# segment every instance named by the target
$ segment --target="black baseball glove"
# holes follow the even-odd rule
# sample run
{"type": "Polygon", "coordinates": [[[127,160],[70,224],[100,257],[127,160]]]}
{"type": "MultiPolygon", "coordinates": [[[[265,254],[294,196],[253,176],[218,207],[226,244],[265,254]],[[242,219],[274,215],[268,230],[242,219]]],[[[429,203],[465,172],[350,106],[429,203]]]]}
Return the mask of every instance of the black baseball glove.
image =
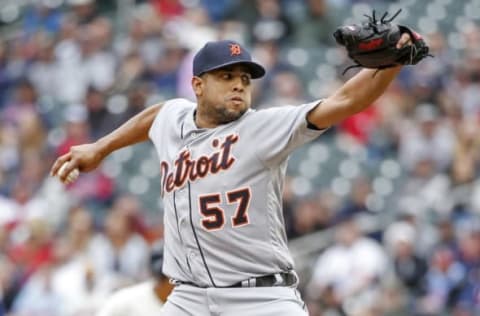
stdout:
{"type": "Polygon", "coordinates": [[[405,26],[390,23],[402,11],[400,10],[392,17],[387,20],[388,11],[377,21],[374,10],[372,16],[366,16],[369,20],[359,25],[357,24],[343,26],[337,29],[333,34],[337,42],[348,50],[348,56],[357,63],[345,69],[344,73],[348,70],[355,67],[360,67],[382,69],[402,65],[413,65],[429,55],[429,48],[420,35],[409,28],[405,26]],[[406,45],[399,49],[395,46],[403,33],[408,33],[412,41],[412,45],[406,45]]]}

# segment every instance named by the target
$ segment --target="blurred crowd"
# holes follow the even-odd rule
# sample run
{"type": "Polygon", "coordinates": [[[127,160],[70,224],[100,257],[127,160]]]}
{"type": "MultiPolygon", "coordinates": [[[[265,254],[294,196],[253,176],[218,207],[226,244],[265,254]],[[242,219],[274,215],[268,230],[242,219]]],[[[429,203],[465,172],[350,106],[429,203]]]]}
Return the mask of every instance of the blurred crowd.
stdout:
{"type": "MultiPolygon", "coordinates": [[[[350,62],[342,50],[335,46],[331,35],[336,26],[344,22],[338,17],[356,3],[391,3],[395,1],[315,0],[158,0],[130,1],[131,7],[122,7],[127,1],[66,0],[62,1],[36,0],[25,4],[17,21],[0,27],[0,315],[72,316],[93,315],[114,290],[149,278],[148,261],[151,243],[162,238],[161,207],[147,208],[139,197],[125,190],[103,169],[83,175],[73,185],[65,186],[48,174],[51,163],[73,145],[94,141],[148,106],[171,97],[194,98],[190,85],[192,56],[206,41],[225,38],[238,40],[252,49],[254,57],[268,69],[268,75],[254,86],[254,108],[303,103],[326,96],[355,73],[340,74],[350,62]],[[333,48],[338,63],[312,69],[298,69],[303,55],[333,48]],[[322,73],[316,69],[334,70],[322,73]]],[[[413,67],[406,67],[392,86],[372,107],[332,128],[316,142],[342,143],[365,152],[369,165],[385,165],[384,174],[401,173],[400,181],[394,189],[394,202],[385,207],[374,207],[372,196],[392,189],[361,172],[352,180],[351,189],[343,195],[329,187],[318,187],[305,194],[300,194],[293,174],[286,183],[284,207],[288,237],[292,239],[323,230],[331,230],[335,237],[311,265],[311,275],[300,288],[312,316],[329,315],[444,315],[467,316],[480,315],[480,131],[480,29],[478,21],[470,20],[456,34],[459,47],[453,47],[441,31],[424,34],[434,56],[413,67]],[[364,224],[380,213],[392,213],[391,220],[367,231],[364,224]]]]}

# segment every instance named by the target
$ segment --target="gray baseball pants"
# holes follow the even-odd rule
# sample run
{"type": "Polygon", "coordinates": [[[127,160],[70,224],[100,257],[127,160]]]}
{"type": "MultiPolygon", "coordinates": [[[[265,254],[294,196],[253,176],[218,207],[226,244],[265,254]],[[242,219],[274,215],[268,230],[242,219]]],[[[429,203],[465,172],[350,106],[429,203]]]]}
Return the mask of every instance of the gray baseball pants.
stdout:
{"type": "Polygon", "coordinates": [[[273,316],[308,316],[305,305],[297,289],[292,287],[249,287],[227,288],[201,288],[185,284],[181,284],[174,288],[163,308],[161,316],[273,316]]]}

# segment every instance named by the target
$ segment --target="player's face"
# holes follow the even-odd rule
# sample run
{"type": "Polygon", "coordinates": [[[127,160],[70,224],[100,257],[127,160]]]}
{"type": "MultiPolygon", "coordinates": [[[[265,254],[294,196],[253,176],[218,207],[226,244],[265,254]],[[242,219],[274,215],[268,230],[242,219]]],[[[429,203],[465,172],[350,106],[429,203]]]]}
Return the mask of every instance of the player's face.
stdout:
{"type": "Polygon", "coordinates": [[[193,87],[196,94],[201,111],[209,116],[211,120],[219,124],[224,124],[235,120],[241,117],[247,110],[250,106],[251,102],[251,75],[244,66],[238,65],[226,67],[206,73],[199,78],[194,76],[193,87]]]}

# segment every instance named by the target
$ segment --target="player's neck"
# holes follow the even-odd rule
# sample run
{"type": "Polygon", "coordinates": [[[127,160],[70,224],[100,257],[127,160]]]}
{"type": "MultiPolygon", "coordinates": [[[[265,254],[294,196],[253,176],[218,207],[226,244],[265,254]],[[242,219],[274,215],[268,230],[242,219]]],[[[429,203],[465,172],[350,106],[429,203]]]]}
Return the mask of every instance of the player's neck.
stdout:
{"type": "Polygon", "coordinates": [[[202,113],[199,113],[198,109],[194,111],[194,121],[197,127],[202,128],[214,128],[218,126],[220,124],[219,123],[215,121],[207,115],[202,115],[202,113]]]}

